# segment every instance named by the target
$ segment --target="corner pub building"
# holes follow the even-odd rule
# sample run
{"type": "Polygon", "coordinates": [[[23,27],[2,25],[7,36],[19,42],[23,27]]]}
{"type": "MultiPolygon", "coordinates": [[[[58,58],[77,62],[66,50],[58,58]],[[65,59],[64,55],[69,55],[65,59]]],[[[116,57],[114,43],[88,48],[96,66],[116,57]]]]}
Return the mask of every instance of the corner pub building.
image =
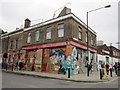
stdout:
{"type": "Polygon", "coordinates": [[[2,35],[2,45],[3,43],[2,51],[3,55],[7,53],[7,57],[3,57],[3,60],[7,62],[12,62],[16,63],[17,61],[25,63],[26,70],[31,70],[33,65],[34,65],[34,71],[42,72],[55,73],[67,74],[68,72],[68,66],[70,69],[70,73],[73,74],[86,73],[86,67],[87,61],[86,59],[89,55],[89,61],[88,59],[89,64],[92,60],[93,70],[94,71],[96,71],[96,61],[97,63],[96,55],[97,51],[96,50],[96,32],[94,31],[89,27],[88,34],[88,38],[87,35],[87,27],[85,23],[83,22],[76,16],[70,11],[72,10],[64,6],[64,8],[58,16],[57,18],[50,19],[50,20],[33,25],[32,26],[30,25],[31,21],[28,19],[25,20],[25,23],[24,28],[15,30],[15,31],[2,35]],[[87,38],[88,40],[88,48],[89,50],[87,55],[87,38]]]}

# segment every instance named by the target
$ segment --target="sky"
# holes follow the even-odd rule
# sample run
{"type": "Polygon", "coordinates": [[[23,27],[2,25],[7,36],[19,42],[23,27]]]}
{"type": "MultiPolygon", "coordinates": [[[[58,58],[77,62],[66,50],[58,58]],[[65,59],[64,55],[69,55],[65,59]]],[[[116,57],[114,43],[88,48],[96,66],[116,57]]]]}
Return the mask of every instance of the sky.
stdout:
{"type": "Polygon", "coordinates": [[[72,12],[84,22],[86,23],[86,12],[98,8],[103,7],[107,5],[111,5],[111,7],[109,8],[105,8],[97,11],[91,12],[89,14],[89,25],[97,34],[97,40],[103,40],[105,44],[110,45],[111,42],[113,46],[117,47],[116,41],[117,43],[118,41],[118,0],[1,0],[0,3],[0,12],[1,10],[0,17],[0,28],[4,30],[5,31],[9,32],[13,31],[17,28],[24,26],[24,21],[27,17],[28,18],[32,21],[32,25],[33,24],[48,20],[53,18],[54,11],[56,15],[56,17],[65,5],[69,8],[71,8],[72,12]]]}

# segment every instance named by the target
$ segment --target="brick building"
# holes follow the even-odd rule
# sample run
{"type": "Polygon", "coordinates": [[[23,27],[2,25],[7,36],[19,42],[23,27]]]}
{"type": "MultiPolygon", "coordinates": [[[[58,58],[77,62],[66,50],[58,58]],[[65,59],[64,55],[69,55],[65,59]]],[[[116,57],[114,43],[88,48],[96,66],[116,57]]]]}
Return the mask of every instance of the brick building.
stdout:
{"type": "Polygon", "coordinates": [[[25,20],[25,24],[23,29],[20,29],[7,34],[2,36],[3,44],[6,43],[7,47],[7,49],[5,45],[3,48],[3,53],[7,53],[6,52],[10,55],[8,56],[14,56],[14,61],[15,59],[17,62],[18,59],[23,62],[26,62],[27,68],[27,70],[31,70],[33,64],[33,62],[35,67],[34,67],[36,71],[40,71],[58,73],[64,73],[60,71],[61,66],[63,70],[67,75],[67,68],[70,67],[71,74],[76,74],[86,72],[86,67],[85,67],[87,62],[86,57],[90,56],[89,57],[89,63],[92,61],[94,71],[96,68],[95,69],[96,61],[96,32],[89,28],[88,33],[88,38],[87,36],[87,27],[85,23],[83,22],[76,16],[72,13],[71,14],[71,10],[65,7],[61,12],[57,18],[54,18],[50,20],[33,25],[32,26],[29,24],[32,22],[28,19],[25,20]],[[88,39],[88,43],[89,55],[87,55],[87,39],[88,39]],[[15,58],[16,55],[16,59],[15,58]]]}
{"type": "Polygon", "coordinates": [[[116,48],[113,46],[108,46],[105,44],[101,45],[98,45],[97,48],[97,55],[98,65],[98,69],[102,63],[106,63],[105,64],[107,63],[113,66],[115,63],[115,62],[119,62],[120,58],[120,50],[116,48]]]}

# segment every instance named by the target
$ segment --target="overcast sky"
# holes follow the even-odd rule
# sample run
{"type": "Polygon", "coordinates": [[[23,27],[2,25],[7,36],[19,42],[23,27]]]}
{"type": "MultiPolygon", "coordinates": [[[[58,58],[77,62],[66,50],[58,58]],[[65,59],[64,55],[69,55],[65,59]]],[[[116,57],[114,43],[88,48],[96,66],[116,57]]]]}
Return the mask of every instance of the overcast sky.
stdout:
{"type": "MultiPolygon", "coordinates": [[[[110,4],[111,6],[111,8],[102,9],[100,10],[89,13],[89,25],[96,33],[97,31],[97,40],[103,40],[105,44],[110,45],[110,43],[114,43],[111,45],[116,46],[118,45],[116,44],[115,44],[118,40],[118,1],[120,0],[1,0],[0,3],[0,12],[1,10],[0,17],[0,28],[4,30],[5,31],[9,31],[7,32],[14,31],[18,26],[18,28],[22,25],[24,25],[24,21],[27,17],[28,18],[32,21],[32,24],[39,23],[39,22],[47,20],[53,18],[54,11],[62,7],[66,4],[68,5],[66,6],[70,8],[71,8],[72,12],[83,21],[86,23],[86,12],[97,8],[105,6],[110,4]],[[68,4],[66,3],[70,3],[68,4]]],[[[60,10],[56,12],[56,15],[59,14],[60,10]]]]}

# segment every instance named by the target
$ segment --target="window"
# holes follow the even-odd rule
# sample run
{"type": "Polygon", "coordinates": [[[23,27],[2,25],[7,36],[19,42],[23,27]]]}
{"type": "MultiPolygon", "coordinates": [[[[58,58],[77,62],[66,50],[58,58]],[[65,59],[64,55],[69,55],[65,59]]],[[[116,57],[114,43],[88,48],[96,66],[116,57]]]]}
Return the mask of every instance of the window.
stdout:
{"type": "Polygon", "coordinates": [[[79,28],[79,39],[82,40],[82,29],[79,25],[78,30],[79,28]]]}
{"type": "Polygon", "coordinates": [[[41,32],[37,31],[35,33],[35,41],[39,41],[40,39],[40,33],[41,32]]]}
{"type": "Polygon", "coordinates": [[[58,37],[64,37],[64,24],[59,24],[58,27],[58,37]]]}
{"type": "Polygon", "coordinates": [[[86,32],[86,42],[88,42],[88,32],[86,32]]]}
{"type": "Polygon", "coordinates": [[[13,46],[13,41],[11,41],[11,45],[10,47],[12,50],[13,46]]]}
{"type": "Polygon", "coordinates": [[[18,40],[16,40],[16,50],[18,47],[18,40]]]}
{"type": "Polygon", "coordinates": [[[27,43],[30,43],[31,41],[31,33],[28,33],[27,43]]]}
{"type": "Polygon", "coordinates": [[[46,39],[51,39],[51,27],[48,27],[46,31],[46,39]]]}
{"type": "Polygon", "coordinates": [[[91,45],[94,46],[94,40],[92,35],[91,38],[91,45]]]}
{"type": "Polygon", "coordinates": [[[96,46],[96,37],[94,37],[93,41],[93,45],[96,46]]]}

